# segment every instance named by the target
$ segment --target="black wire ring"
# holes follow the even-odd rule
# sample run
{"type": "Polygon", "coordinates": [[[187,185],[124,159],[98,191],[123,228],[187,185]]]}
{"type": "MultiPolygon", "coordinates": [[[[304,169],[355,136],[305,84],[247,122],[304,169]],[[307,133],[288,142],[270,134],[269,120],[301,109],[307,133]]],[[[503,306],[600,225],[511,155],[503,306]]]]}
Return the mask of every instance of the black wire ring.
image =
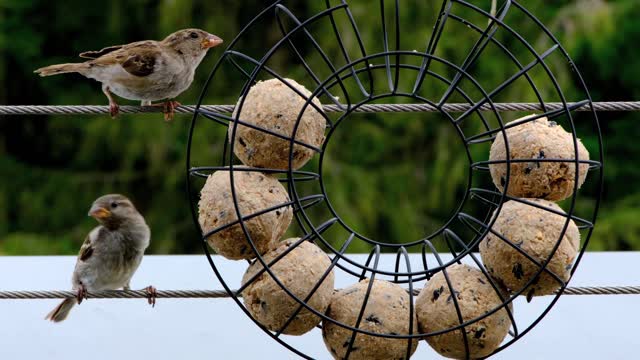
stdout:
{"type": "MultiPolygon", "coordinates": [[[[533,328],[551,309],[568,283],[546,268],[572,219],[586,234],[571,274],[575,272],[589,241],[598,211],[603,182],[602,159],[602,140],[598,120],[586,85],[569,56],[549,30],[517,1],[505,0],[495,16],[465,0],[444,0],[425,51],[403,50],[401,46],[400,1],[387,0],[395,5],[392,17],[387,17],[384,0],[380,0],[383,40],[383,52],[368,53],[354,16],[346,0],[325,1],[326,9],[304,20],[298,19],[285,0],[280,0],[265,9],[248,23],[231,43],[212,71],[199,99],[189,132],[187,162],[187,189],[194,222],[202,234],[203,245],[210,265],[225,289],[254,322],[282,345],[304,358],[312,358],[291,345],[280,336],[299,311],[306,309],[323,319],[354,331],[347,352],[348,358],[357,334],[404,339],[408,342],[406,357],[411,353],[411,340],[440,334],[465,327],[502,309],[506,310],[512,323],[511,339],[500,346],[494,353],[506,348],[533,328]],[[467,188],[459,205],[445,225],[423,238],[402,244],[383,242],[365,236],[350,228],[332,205],[326,191],[322,169],[326,147],[339,124],[359,107],[386,98],[407,98],[437,107],[458,133],[469,162],[467,188]],[[338,269],[352,276],[355,280],[380,277],[399,284],[408,284],[412,314],[415,283],[429,279],[442,271],[450,291],[454,292],[446,268],[467,257],[484,273],[502,301],[501,305],[475,319],[464,321],[457,300],[453,297],[459,322],[458,326],[426,334],[398,335],[378,334],[358,328],[371,288],[371,281],[355,327],[340,323],[310,307],[307,302],[331,270],[338,269]],[[237,296],[247,285],[233,293],[221,268],[217,266],[206,243],[207,236],[239,223],[254,253],[259,253],[244,224],[248,219],[284,206],[293,206],[295,218],[302,235],[300,239],[268,264],[260,254],[256,258],[264,267],[255,277],[267,272],[283,290],[300,305],[279,331],[269,331],[254,319],[237,296]],[[251,214],[241,214],[234,185],[230,188],[236,209],[237,221],[203,234],[198,221],[196,203],[202,180],[214,171],[228,171],[232,185],[235,171],[258,171],[275,175],[286,185],[291,201],[251,214]],[[521,162],[572,162],[575,167],[575,178],[579,178],[581,164],[589,164],[590,178],[595,178],[596,200],[590,215],[586,218],[575,213],[578,185],[576,180],[567,214],[528,201],[507,195],[511,164],[521,162]],[[192,163],[193,138],[201,118],[226,126],[235,121],[243,125],[289,141],[289,168],[285,170],[234,166],[233,150],[236,127],[232,127],[231,142],[225,134],[221,166],[214,166],[192,163]],[[543,117],[549,118],[566,117],[573,139],[575,159],[508,159],[501,161],[476,160],[470,148],[491,142],[498,133],[506,134],[507,129],[543,117]],[[491,213],[509,200],[518,201],[566,218],[565,224],[550,256],[543,262],[537,261],[492,229],[491,213]],[[299,113],[291,138],[243,121],[242,110],[249,88],[260,78],[277,78],[307,101],[299,113]],[[473,251],[484,236],[490,232],[504,241],[539,267],[538,271],[522,289],[506,298],[473,251]],[[327,249],[332,257],[331,265],[306,299],[297,298],[271,271],[270,267],[304,241],[313,241],[327,249]],[[508,306],[544,271],[562,287],[537,319],[520,327],[508,306]],[[505,124],[492,99],[520,78],[527,82],[544,112],[516,123],[505,124]],[[519,69],[516,73],[491,91],[486,90],[471,74],[470,70],[488,45],[494,46],[519,69]],[[478,38],[461,65],[435,55],[446,24],[452,22],[466,26],[478,38]],[[224,84],[225,94],[237,94],[236,118],[200,108],[216,74],[222,68],[238,77],[238,83],[224,84]],[[287,48],[315,85],[311,95],[305,96],[269,65],[273,55],[287,48]],[[326,140],[320,148],[296,140],[296,133],[304,111],[311,106],[326,118],[328,130],[326,140]],[[578,159],[578,136],[573,116],[574,110],[588,104],[592,109],[581,122],[592,122],[592,134],[599,138],[596,160],[578,159]],[[557,53],[566,60],[579,83],[583,97],[570,106],[551,68],[545,60],[557,53]],[[271,26],[274,20],[282,37],[257,58],[241,50],[239,44],[243,38],[261,31],[261,26],[271,26]],[[507,15],[514,12],[535,26],[552,44],[541,53],[505,21],[507,15]],[[327,21],[339,47],[342,66],[335,65],[312,34],[312,27],[327,21]],[[502,191],[474,186],[474,173],[487,173],[490,164],[506,164],[506,185],[502,191]],[[320,154],[317,171],[292,170],[294,145],[308,148],[320,154]],[[495,35],[499,31],[507,33],[525,47],[534,60],[524,65],[495,35]],[[319,77],[296,44],[300,36],[307,42],[331,74],[319,77]],[[455,93],[472,107],[457,118],[442,108],[455,93]],[[420,89],[431,81],[442,83],[448,88],[437,101],[421,96],[420,89]],[[354,242],[368,243],[372,249],[365,262],[360,262],[345,253],[354,242]],[[312,101],[317,98],[332,102],[344,111],[335,122],[312,101]],[[337,247],[323,236],[324,231],[337,226],[347,233],[346,239],[337,247]],[[471,115],[478,116],[484,131],[468,136],[462,126],[471,115]],[[314,223],[307,209],[325,206],[332,216],[318,224],[314,223]],[[535,67],[542,68],[549,80],[546,88],[539,88],[528,73],[535,67]],[[390,269],[378,268],[382,251],[396,252],[395,266],[390,269]],[[411,91],[401,90],[400,74],[409,71],[416,75],[411,91]],[[548,110],[544,100],[550,91],[565,106],[558,110],[548,110]],[[478,216],[465,212],[465,204],[476,202],[485,206],[485,211],[478,216]],[[474,235],[466,240],[450,228],[454,222],[465,226],[474,235]],[[357,58],[344,42],[344,28],[355,36],[357,58]],[[436,239],[450,251],[452,259],[444,262],[437,250],[436,239]],[[461,87],[462,82],[470,83],[474,91],[483,94],[477,101],[461,87]],[[304,194],[304,184],[317,183],[321,190],[319,194],[304,194]],[[488,26],[467,19],[459,13],[469,13],[488,20],[488,26]],[[384,91],[376,84],[374,74],[383,73],[387,81],[384,91]],[[441,72],[433,70],[433,65],[440,65],[455,74],[451,79],[441,72]],[[391,48],[388,22],[393,22],[395,48],[391,48]],[[419,253],[419,267],[412,263],[409,250],[419,253]],[[488,116],[479,111],[482,106],[489,106],[495,127],[488,116]],[[409,58],[419,59],[417,65],[400,61],[409,58]],[[338,27],[338,14],[347,19],[338,27]],[[429,252],[437,264],[428,264],[429,252]],[[334,92],[344,97],[344,103],[339,102],[334,92]],[[399,270],[403,260],[405,271],[399,270]],[[287,29],[286,22],[293,24],[287,29]]],[[[468,359],[469,349],[466,333],[462,331],[468,359]]],[[[509,154],[509,145],[505,135],[505,148],[509,154]]]]}

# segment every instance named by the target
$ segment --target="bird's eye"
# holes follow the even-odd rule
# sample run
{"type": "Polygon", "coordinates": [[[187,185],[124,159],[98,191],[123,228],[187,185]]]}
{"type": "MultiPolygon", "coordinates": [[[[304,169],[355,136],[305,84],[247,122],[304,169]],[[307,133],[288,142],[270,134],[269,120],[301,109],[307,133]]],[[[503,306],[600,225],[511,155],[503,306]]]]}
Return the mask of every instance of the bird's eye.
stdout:
{"type": "Polygon", "coordinates": [[[118,207],[118,204],[116,202],[112,202],[110,206],[111,206],[112,209],[114,209],[118,207]]]}
{"type": "Polygon", "coordinates": [[[196,39],[194,38],[198,38],[198,34],[195,32],[191,32],[190,35],[190,37],[196,39]]]}

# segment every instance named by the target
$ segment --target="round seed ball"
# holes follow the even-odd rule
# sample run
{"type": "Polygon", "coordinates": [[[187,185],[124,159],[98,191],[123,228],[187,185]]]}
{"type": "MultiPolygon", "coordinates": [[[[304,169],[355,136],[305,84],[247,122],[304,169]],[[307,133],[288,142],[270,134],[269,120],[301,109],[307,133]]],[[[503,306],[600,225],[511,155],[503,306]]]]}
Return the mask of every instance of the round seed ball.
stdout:
{"type": "MultiPolygon", "coordinates": [[[[250,89],[242,108],[239,118],[243,121],[291,138],[294,136],[293,131],[299,114],[307,101],[278,78],[265,81],[260,81],[250,89]]],[[[234,153],[245,165],[263,168],[288,169],[289,163],[290,141],[244,125],[237,125],[234,153]]],[[[305,110],[295,135],[295,140],[317,147],[321,146],[325,138],[324,132],[326,125],[325,118],[310,104],[305,110]]],[[[316,151],[296,143],[293,150],[292,165],[294,170],[301,168],[313,157],[316,151]]],[[[284,79],[308,98],[312,93],[295,81],[290,79],[284,79]]],[[[315,98],[311,101],[321,109],[322,104],[315,98]]],[[[231,142],[233,126],[229,127],[229,139],[231,142]]],[[[232,114],[235,119],[237,115],[237,111],[232,114]]]]}
{"type": "MultiPolygon", "coordinates": [[[[503,302],[490,283],[486,276],[479,270],[466,265],[456,265],[447,268],[447,273],[458,302],[463,321],[471,321],[500,306],[503,302]]],[[[427,333],[452,328],[459,325],[460,323],[450,289],[442,272],[433,277],[422,290],[416,300],[416,309],[421,333],[427,333]]],[[[507,312],[504,308],[465,327],[470,358],[474,359],[489,355],[501,344],[508,332],[511,322],[507,312]]],[[[431,347],[443,356],[456,359],[466,359],[466,352],[462,330],[455,330],[438,335],[427,337],[426,340],[431,347]]],[[[506,290],[499,288],[502,293],[504,300],[508,298],[506,290]]]]}
{"type": "MultiPolygon", "coordinates": [[[[270,268],[278,279],[284,285],[296,296],[304,301],[322,277],[331,264],[329,257],[317,246],[305,240],[270,268]]],[[[272,331],[279,331],[296,311],[302,305],[284,291],[268,273],[264,272],[255,279],[242,293],[245,306],[257,321],[272,331]]],[[[320,323],[321,319],[303,306],[286,329],[282,333],[292,335],[301,335],[311,330],[320,323]]],[[[311,297],[306,303],[319,312],[324,313],[329,305],[334,289],[334,274],[332,270],[311,297]]],[[[267,264],[281,254],[299,239],[293,238],[281,242],[279,246],[264,255],[264,259],[267,264]]],[[[263,268],[262,263],[256,260],[248,269],[242,279],[243,285],[249,281],[263,268]]]]}
{"type": "MultiPolygon", "coordinates": [[[[290,201],[286,191],[276,178],[258,172],[244,171],[237,169],[234,173],[234,183],[240,214],[245,217],[274,206],[280,205],[290,201]]],[[[208,177],[206,182],[201,191],[199,205],[199,222],[203,232],[206,233],[237,220],[236,211],[231,192],[230,176],[229,171],[217,171],[208,177]]],[[[256,247],[261,254],[273,247],[286,231],[291,222],[293,213],[291,207],[287,206],[276,209],[245,221],[244,223],[256,247]]],[[[239,223],[230,227],[211,235],[207,239],[208,244],[218,253],[229,259],[251,259],[256,256],[239,223]]]]}
{"type": "MultiPolygon", "coordinates": [[[[548,265],[547,269],[551,271],[564,281],[569,279],[571,267],[580,247],[580,234],[578,228],[574,222],[570,220],[564,236],[559,238],[566,221],[565,217],[536,207],[515,201],[507,201],[503,206],[492,228],[496,232],[501,235],[541,264],[548,259],[557,242],[561,241],[558,248],[548,265]]],[[[513,292],[521,290],[540,268],[518,251],[490,231],[481,242],[479,247],[483,262],[490,274],[501,281],[513,292]]],[[[528,297],[539,295],[551,294],[561,286],[549,273],[543,271],[538,279],[524,292],[528,297]]],[[[562,212],[561,208],[557,204],[541,199],[525,199],[542,206],[562,212]]]]}
{"type": "MultiPolygon", "coordinates": [[[[382,280],[374,280],[370,295],[360,324],[358,328],[380,334],[401,335],[408,335],[410,322],[409,315],[410,297],[406,290],[398,285],[382,280]]],[[[404,359],[406,355],[409,339],[394,339],[357,333],[349,358],[350,360],[404,359]]],[[[370,279],[365,279],[356,284],[341,290],[335,294],[327,312],[328,316],[342,323],[355,327],[358,316],[362,306],[370,279]]],[[[353,332],[341,326],[328,321],[323,321],[323,336],[325,344],[334,358],[341,359],[345,357],[353,332]]],[[[411,339],[411,355],[415,352],[418,343],[417,339],[411,339]]],[[[417,319],[414,310],[413,321],[412,333],[417,333],[417,319]]]]}
{"type": "MultiPolygon", "coordinates": [[[[553,201],[558,201],[572,196],[575,182],[576,166],[571,161],[563,162],[532,162],[511,163],[509,179],[508,194],[516,197],[541,198],[553,201]]],[[[566,131],[560,126],[546,118],[541,118],[512,127],[506,130],[511,159],[576,159],[576,154],[572,134],[566,131]]],[[[503,191],[506,181],[507,163],[489,164],[491,175],[494,183],[499,190],[503,191]]],[[[506,151],[503,133],[499,133],[491,146],[490,155],[490,160],[506,160],[506,151]]],[[[578,189],[584,182],[590,165],[581,163],[579,167],[578,189]]],[[[583,160],[589,160],[589,153],[578,138],[577,143],[578,159],[583,160]]],[[[514,120],[520,121],[532,116],[514,120]]]]}

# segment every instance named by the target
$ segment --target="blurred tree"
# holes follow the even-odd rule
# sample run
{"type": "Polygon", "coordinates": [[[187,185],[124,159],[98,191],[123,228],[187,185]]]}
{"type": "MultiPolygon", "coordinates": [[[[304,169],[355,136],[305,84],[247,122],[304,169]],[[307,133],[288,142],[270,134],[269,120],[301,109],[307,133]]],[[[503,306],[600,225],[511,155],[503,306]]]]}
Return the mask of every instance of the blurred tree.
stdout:
{"type": "MultiPolygon", "coordinates": [[[[152,253],[189,253],[201,251],[184,192],[188,116],[178,116],[173,124],[163,124],[160,116],[123,116],[114,121],[106,117],[25,116],[0,118],[0,253],[17,254],[74,253],[94,223],[84,215],[94,198],[109,192],[121,192],[131,196],[153,228],[152,253]]],[[[58,62],[79,61],[75,53],[148,38],[158,39],[183,27],[200,27],[218,35],[229,42],[268,1],[149,0],[96,2],[87,7],[86,1],[0,0],[0,104],[106,104],[98,84],[76,75],[39,79],[31,72],[38,67],[58,62]]],[[[440,114],[397,115],[391,120],[379,115],[353,115],[334,136],[327,157],[327,184],[333,204],[354,228],[388,241],[402,242],[416,238],[445,221],[457,204],[467,180],[465,152],[451,151],[459,140],[452,126],[440,114]]],[[[639,98],[640,65],[634,43],[640,40],[640,5],[636,0],[527,2],[526,6],[558,35],[580,68],[596,100],[630,100],[639,98]]],[[[627,162],[640,154],[633,141],[638,133],[632,114],[602,114],[601,118],[606,141],[607,189],[599,229],[593,238],[594,249],[640,249],[637,227],[625,225],[636,213],[638,192],[627,185],[640,181],[640,170],[627,162]]],[[[401,49],[424,50],[441,2],[401,1],[401,49]]],[[[450,20],[435,54],[460,64],[480,34],[461,23],[450,20]]],[[[365,1],[349,2],[369,53],[383,50],[379,8],[365,1]]],[[[492,45],[470,72],[489,87],[506,79],[518,69],[492,45]]],[[[195,135],[196,160],[209,164],[219,162],[222,141],[225,129],[221,127],[195,135]]],[[[239,76],[231,72],[219,72],[206,97],[206,103],[234,103],[239,76]]],[[[344,59],[326,18],[309,29],[332,61],[344,65],[344,59]]],[[[315,86],[293,55],[283,50],[270,63],[274,69],[309,86],[315,86]]],[[[254,33],[240,45],[249,54],[261,54],[282,36],[274,22],[269,31],[254,33]]],[[[192,88],[177,99],[184,103],[195,103],[208,74],[222,50],[216,48],[201,65],[192,88]]],[[[513,10],[505,20],[541,50],[545,45],[538,28],[524,25],[518,12],[513,10]]],[[[563,61],[558,61],[553,68],[568,95],[579,94],[577,80],[563,61]]],[[[302,19],[327,8],[324,1],[288,1],[294,12],[302,19]]],[[[524,79],[499,98],[503,101],[536,101],[524,79]]],[[[293,39],[313,68],[328,70],[310,43],[300,36],[293,39]]],[[[346,47],[354,59],[358,57],[358,45],[344,15],[336,15],[346,47]]],[[[507,32],[500,30],[495,38],[513,47],[516,56],[528,64],[528,53],[507,32]]],[[[393,1],[387,1],[385,10],[392,48],[394,39],[393,1]]],[[[455,8],[483,30],[488,22],[467,9],[455,8]]],[[[423,89],[427,98],[447,87],[434,81],[423,89]]],[[[532,80],[540,84],[548,80],[543,72],[531,71],[532,80]]],[[[412,72],[401,72],[401,87],[412,84],[412,72]]],[[[383,72],[377,72],[376,90],[388,86],[383,72]]],[[[433,65],[444,76],[452,78],[455,72],[449,67],[433,65]]],[[[486,158],[486,146],[472,149],[473,157],[486,158]]],[[[477,133],[481,128],[474,119],[463,130],[477,133]]],[[[596,149],[596,138],[584,138],[588,149],[596,149]]],[[[491,0],[473,2],[488,12],[491,0]]],[[[461,84],[476,98],[480,95],[468,83],[461,84]]],[[[420,65],[408,56],[401,60],[420,65]]],[[[451,101],[462,101],[457,94],[451,101]]],[[[593,205],[589,198],[583,206],[593,205]]],[[[355,83],[346,84],[354,91],[355,83]]]]}

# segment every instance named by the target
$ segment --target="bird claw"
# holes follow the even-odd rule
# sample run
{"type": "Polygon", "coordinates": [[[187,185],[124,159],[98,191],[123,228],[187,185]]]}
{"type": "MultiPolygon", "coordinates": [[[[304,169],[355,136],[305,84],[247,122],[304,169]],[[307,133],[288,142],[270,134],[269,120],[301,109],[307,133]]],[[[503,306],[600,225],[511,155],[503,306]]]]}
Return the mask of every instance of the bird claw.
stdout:
{"type": "Polygon", "coordinates": [[[87,292],[85,287],[81,284],[78,289],[76,294],[77,304],[81,304],[81,302],[85,299],[87,299],[87,292]]]}
{"type": "Polygon", "coordinates": [[[153,307],[155,307],[157,296],[157,292],[156,288],[152,286],[149,286],[144,289],[147,294],[147,296],[148,304],[152,306],[153,307]]]}
{"type": "Polygon", "coordinates": [[[155,104],[150,104],[149,106],[161,107],[163,108],[164,118],[165,122],[170,122],[173,120],[175,113],[176,108],[178,108],[182,104],[176,101],[166,101],[166,102],[155,104]]]}
{"type": "Polygon", "coordinates": [[[172,121],[175,114],[175,109],[180,106],[182,104],[176,101],[168,101],[163,104],[163,108],[164,118],[165,122],[169,122],[172,121]]]}
{"type": "Polygon", "coordinates": [[[118,116],[119,112],[119,106],[117,103],[113,102],[112,101],[109,105],[109,111],[112,118],[114,118],[118,116]]]}

